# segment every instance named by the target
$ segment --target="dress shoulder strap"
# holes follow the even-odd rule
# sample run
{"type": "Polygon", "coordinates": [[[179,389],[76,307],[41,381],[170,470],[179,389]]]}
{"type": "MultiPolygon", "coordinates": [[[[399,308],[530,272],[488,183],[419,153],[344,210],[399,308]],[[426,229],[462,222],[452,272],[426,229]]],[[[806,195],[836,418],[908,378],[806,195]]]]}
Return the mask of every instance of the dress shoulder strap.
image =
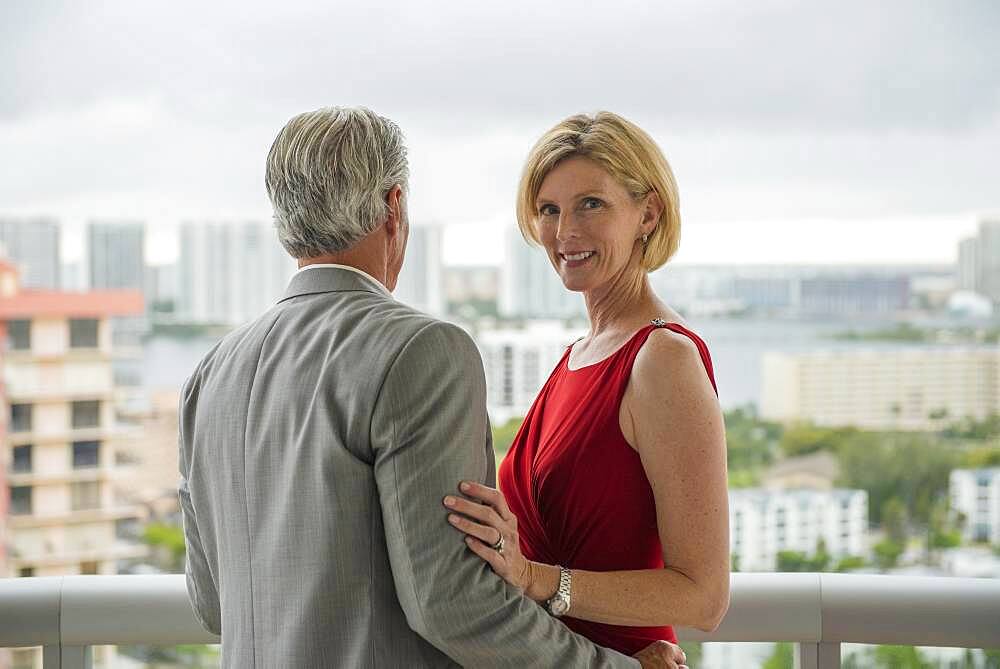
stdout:
{"type": "Polygon", "coordinates": [[[694,342],[697,348],[710,380],[718,397],[718,390],[715,378],[713,365],[710,353],[706,344],[702,338],[692,331],[678,323],[674,322],[669,322],[658,318],[651,321],[650,333],[653,329],[662,328],[669,329],[674,332],[686,336],[694,342]]]}

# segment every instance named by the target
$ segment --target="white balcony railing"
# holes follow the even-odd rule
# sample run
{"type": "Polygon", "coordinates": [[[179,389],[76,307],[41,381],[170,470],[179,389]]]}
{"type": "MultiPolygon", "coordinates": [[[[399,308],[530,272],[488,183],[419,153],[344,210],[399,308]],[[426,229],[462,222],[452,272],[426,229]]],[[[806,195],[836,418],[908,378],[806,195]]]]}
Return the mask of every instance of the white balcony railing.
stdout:
{"type": "MultiPolygon", "coordinates": [[[[730,610],[719,629],[709,634],[685,629],[677,630],[682,639],[709,641],[785,641],[797,643],[800,669],[839,669],[841,643],[916,645],[977,648],[1000,648],[1000,580],[986,579],[829,574],[733,574],[730,610]]],[[[75,576],[0,580],[0,647],[43,646],[44,669],[78,669],[91,666],[90,646],[110,644],[148,644],[217,643],[220,639],[200,628],[191,609],[182,575],[156,576],[75,576]]]]}

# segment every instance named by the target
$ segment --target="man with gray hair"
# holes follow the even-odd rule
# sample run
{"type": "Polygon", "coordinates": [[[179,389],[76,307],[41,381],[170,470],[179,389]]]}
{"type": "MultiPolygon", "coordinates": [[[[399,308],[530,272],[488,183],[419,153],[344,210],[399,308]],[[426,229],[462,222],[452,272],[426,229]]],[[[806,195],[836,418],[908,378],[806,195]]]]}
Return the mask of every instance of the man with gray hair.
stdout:
{"type": "Polygon", "coordinates": [[[636,667],[639,661],[599,647],[572,632],[488,569],[447,522],[441,499],[465,479],[495,484],[482,363],[473,342],[461,329],[408,308],[390,298],[404,258],[408,229],[406,212],[408,168],[402,133],[394,123],[365,109],[329,108],[295,116],[279,133],[268,155],[266,180],[279,240],[300,265],[283,298],[262,316],[229,334],[201,361],[183,388],[180,415],[180,493],[187,546],[187,587],[195,611],[203,626],[222,637],[222,666],[242,668],[305,667],[636,667]]]}

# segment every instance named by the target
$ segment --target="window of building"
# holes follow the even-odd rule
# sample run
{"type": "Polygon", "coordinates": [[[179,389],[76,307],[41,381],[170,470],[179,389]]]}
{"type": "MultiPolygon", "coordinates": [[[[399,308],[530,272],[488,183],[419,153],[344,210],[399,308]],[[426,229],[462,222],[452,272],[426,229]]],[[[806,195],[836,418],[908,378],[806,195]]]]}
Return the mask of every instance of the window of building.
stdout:
{"type": "Polygon", "coordinates": [[[74,429],[94,427],[99,427],[100,423],[100,401],[96,400],[76,401],[72,402],[72,426],[74,429]]]}
{"type": "Polygon", "coordinates": [[[98,348],[98,319],[70,319],[70,348],[98,348]]]}
{"type": "Polygon", "coordinates": [[[973,540],[976,542],[984,542],[989,541],[989,526],[985,523],[976,523],[973,534],[973,540]]]}
{"type": "Polygon", "coordinates": [[[31,486],[12,486],[10,489],[10,511],[11,515],[30,515],[32,512],[32,490],[31,486]]]}
{"type": "Polygon", "coordinates": [[[35,573],[35,569],[32,567],[23,567],[18,570],[18,577],[33,577],[35,573]]]}
{"type": "Polygon", "coordinates": [[[16,351],[30,350],[31,346],[30,331],[31,322],[28,320],[12,320],[7,322],[7,338],[9,350],[16,351]]]}
{"type": "Polygon", "coordinates": [[[140,539],[143,533],[143,529],[142,524],[139,518],[123,518],[115,521],[115,535],[117,540],[131,541],[135,541],[140,539]]]}
{"type": "Polygon", "coordinates": [[[98,467],[100,463],[100,441],[77,441],[72,443],[72,465],[74,469],[98,467]]]}
{"type": "Polygon", "coordinates": [[[80,575],[99,575],[99,566],[98,562],[94,561],[88,561],[80,563],[80,575]]]}
{"type": "Polygon", "coordinates": [[[32,428],[32,411],[33,405],[29,404],[11,404],[11,413],[10,428],[11,432],[29,432],[32,428]]]}
{"type": "Polygon", "coordinates": [[[32,455],[33,445],[22,445],[13,447],[12,474],[30,473],[32,470],[32,455]]]}
{"type": "Polygon", "coordinates": [[[96,509],[100,508],[100,486],[98,481],[86,481],[84,482],[75,482],[71,483],[71,511],[78,511],[96,509]]]}

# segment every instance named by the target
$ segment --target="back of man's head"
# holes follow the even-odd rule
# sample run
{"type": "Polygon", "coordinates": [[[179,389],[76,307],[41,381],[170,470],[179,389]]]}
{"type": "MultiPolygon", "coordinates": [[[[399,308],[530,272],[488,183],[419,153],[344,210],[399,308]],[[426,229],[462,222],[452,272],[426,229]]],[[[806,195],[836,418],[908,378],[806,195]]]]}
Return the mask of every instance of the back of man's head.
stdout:
{"type": "Polygon", "coordinates": [[[301,114],[291,119],[279,133],[269,152],[266,170],[266,188],[274,210],[274,219],[279,241],[294,258],[310,258],[344,251],[377,228],[388,216],[387,193],[397,184],[407,192],[409,171],[403,134],[395,123],[365,108],[330,107],[301,114]]]}

